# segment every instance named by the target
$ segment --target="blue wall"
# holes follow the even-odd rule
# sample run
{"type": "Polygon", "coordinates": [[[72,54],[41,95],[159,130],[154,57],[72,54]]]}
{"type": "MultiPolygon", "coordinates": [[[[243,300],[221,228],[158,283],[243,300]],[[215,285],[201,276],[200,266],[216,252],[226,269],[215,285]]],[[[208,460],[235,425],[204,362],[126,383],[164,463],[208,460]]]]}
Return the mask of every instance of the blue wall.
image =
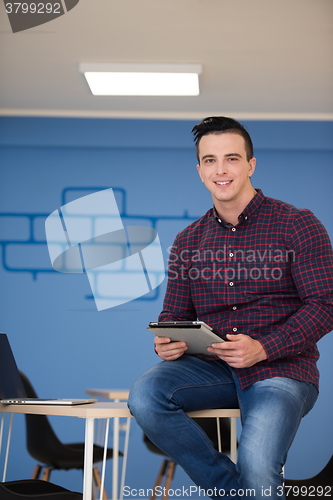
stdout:
{"type": "MultiPolygon", "coordinates": [[[[195,171],[196,159],[190,130],[194,124],[190,121],[117,120],[89,119],[22,118],[0,118],[0,250],[1,254],[0,277],[0,330],[7,333],[19,367],[29,375],[40,397],[82,397],[87,387],[127,388],[142,371],[158,361],[152,347],[152,335],[145,330],[148,322],[156,318],[161,308],[165,287],[165,282],[154,293],[118,307],[97,312],[86,276],[52,272],[45,240],[44,226],[45,218],[64,203],[99,189],[114,188],[124,225],[156,225],[166,259],[175,234],[211,207],[211,199],[195,171]]],[[[332,201],[333,173],[333,122],[259,122],[245,122],[253,138],[257,160],[257,169],[253,179],[254,186],[262,189],[266,195],[284,200],[297,206],[310,208],[325,225],[333,240],[332,201]]],[[[304,420],[290,452],[286,468],[286,476],[295,478],[308,477],[315,474],[327,461],[333,450],[332,352],[333,337],[329,335],[320,341],[321,394],[315,408],[304,420]]],[[[161,459],[145,449],[141,430],[132,423],[127,483],[132,489],[152,487],[161,459]]],[[[34,463],[26,452],[23,416],[15,416],[14,431],[7,479],[30,477],[34,463]]],[[[53,418],[52,423],[63,441],[76,441],[83,439],[83,423],[75,419],[53,418]]],[[[73,489],[82,489],[80,472],[56,473],[52,477],[53,481],[73,489]]],[[[192,484],[179,468],[174,484],[179,486],[192,484]]]]}

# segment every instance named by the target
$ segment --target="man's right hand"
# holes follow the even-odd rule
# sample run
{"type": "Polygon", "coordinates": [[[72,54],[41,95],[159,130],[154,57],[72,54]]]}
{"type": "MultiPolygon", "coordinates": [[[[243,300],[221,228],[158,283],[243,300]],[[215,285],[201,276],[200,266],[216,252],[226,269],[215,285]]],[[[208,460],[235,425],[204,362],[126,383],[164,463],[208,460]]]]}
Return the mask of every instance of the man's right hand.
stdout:
{"type": "Polygon", "coordinates": [[[157,336],[154,338],[155,350],[158,355],[162,360],[169,361],[175,360],[183,355],[188,348],[186,343],[181,341],[182,342],[171,342],[171,339],[167,337],[159,337],[157,336]]]}

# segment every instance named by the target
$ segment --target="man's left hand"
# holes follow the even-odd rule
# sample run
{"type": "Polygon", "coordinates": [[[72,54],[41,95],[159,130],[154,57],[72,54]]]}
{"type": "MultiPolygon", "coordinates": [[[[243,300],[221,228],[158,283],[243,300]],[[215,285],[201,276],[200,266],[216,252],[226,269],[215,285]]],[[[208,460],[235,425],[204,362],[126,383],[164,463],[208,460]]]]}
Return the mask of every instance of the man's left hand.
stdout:
{"type": "Polygon", "coordinates": [[[213,343],[212,346],[207,349],[209,353],[218,355],[217,356],[221,359],[234,368],[248,368],[261,361],[267,359],[267,357],[264,349],[260,343],[249,336],[241,334],[235,335],[228,334],[227,336],[228,342],[218,343],[213,343]]]}

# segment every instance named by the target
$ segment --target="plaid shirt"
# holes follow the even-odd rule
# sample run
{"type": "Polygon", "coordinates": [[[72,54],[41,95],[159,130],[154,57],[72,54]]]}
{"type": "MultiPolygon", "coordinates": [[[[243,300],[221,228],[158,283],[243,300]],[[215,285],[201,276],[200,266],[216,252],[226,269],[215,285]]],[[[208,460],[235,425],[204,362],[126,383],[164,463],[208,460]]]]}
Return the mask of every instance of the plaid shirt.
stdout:
{"type": "MultiPolygon", "coordinates": [[[[246,334],[259,341],[266,351],[267,359],[249,368],[237,369],[242,389],[259,380],[277,376],[287,377],[313,383],[318,387],[319,375],[316,365],[319,355],[316,344],[320,338],[333,329],[333,252],[329,237],[321,222],[309,210],[296,208],[281,201],[265,197],[258,189],[257,193],[239,217],[239,222],[236,227],[221,220],[214,208],[178,234],[170,253],[168,268],[168,285],[159,321],[202,320],[222,334],[246,334]]],[[[213,359],[209,354],[205,359],[213,359]]]]}

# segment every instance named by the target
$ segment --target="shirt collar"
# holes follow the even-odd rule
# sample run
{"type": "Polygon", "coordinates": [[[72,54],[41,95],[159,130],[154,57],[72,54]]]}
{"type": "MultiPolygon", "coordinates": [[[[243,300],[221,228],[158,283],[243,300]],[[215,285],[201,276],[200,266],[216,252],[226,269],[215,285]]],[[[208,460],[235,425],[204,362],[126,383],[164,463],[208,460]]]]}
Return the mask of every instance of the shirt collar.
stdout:
{"type": "MultiPolygon", "coordinates": [[[[248,221],[250,219],[254,219],[258,214],[261,206],[265,199],[264,193],[260,189],[256,189],[257,194],[256,194],[238,217],[240,223],[244,221],[244,220],[248,221]]],[[[219,223],[228,228],[233,226],[233,225],[224,221],[218,214],[214,206],[212,214],[219,223]]]]}

